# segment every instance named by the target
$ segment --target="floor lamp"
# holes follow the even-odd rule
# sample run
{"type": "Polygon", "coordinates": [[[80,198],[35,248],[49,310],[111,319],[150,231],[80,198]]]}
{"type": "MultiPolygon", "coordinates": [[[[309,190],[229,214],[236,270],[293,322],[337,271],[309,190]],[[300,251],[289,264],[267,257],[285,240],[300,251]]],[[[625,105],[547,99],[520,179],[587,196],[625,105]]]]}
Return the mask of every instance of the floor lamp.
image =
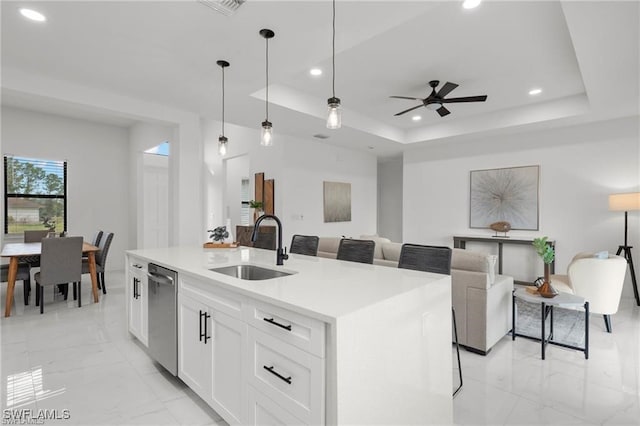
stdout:
{"type": "Polygon", "coordinates": [[[628,211],[640,210],[640,192],[633,193],[611,194],[609,197],[609,210],[616,211],[625,211],[625,222],[624,245],[619,246],[616,254],[619,255],[623,252],[629,266],[635,298],[638,306],[640,306],[640,295],[639,297],[635,272],[631,252],[632,246],[628,245],[627,233],[628,227],[628,211]]]}

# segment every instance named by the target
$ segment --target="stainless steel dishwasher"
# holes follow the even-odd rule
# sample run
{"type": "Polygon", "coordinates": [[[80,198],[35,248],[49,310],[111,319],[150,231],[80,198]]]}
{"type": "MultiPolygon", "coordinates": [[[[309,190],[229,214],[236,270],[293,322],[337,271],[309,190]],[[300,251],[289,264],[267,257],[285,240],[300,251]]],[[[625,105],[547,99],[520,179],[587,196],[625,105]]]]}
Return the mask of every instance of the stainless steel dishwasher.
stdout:
{"type": "Polygon", "coordinates": [[[148,268],[148,347],[150,356],[158,362],[176,377],[178,368],[177,357],[177,315],[176,310],[177,288],[177,272],[165,268],[155,264],[149,263],[148,268]]]}

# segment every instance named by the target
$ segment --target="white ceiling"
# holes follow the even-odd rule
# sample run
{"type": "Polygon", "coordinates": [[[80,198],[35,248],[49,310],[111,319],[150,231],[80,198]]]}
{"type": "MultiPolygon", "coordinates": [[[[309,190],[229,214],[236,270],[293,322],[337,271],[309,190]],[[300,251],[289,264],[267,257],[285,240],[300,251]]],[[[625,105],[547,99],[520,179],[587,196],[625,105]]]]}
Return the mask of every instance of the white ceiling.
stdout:
{"type": "MultiPolygon", "coordinates": [[[[226,71],[226,121],[256,129],[264,118],[265,43],[257,31],[270,27],[277,35],[270,42],[270,118],[277,132],[307,138],[319,133],[330,135],[326,143],[369,149],[382,156],[396,154],[407,146],[475,133],[508,131],[521,126],[543,127],[638,114],[639,2],[547,1],[485,1],[475,10],[464,10],[460,1],[337,1],[336,11],[336,94],[344,104],[343,129],[332,131],[325,129],[326,99],[331,96],[331,3],[327,1],[247,1],[234,16],[226,17],[193,0],[173,1],[102,2],[88,1],[2,2],[2,69],[36,74],[194,112],[211,119],[221,119],[221,72],[215,61],[223,58],[232,64],[226,71]],[[449,104],[451,115],[443,117],[420,107],[421,122],[411,121],[412,112],[396,118],[394,114],[420,103],[388,98],[392,95],[427,97],[429,80],[451,81],[460,85],[449,97],[487,94],[487,103],[449,104]],[[47,22],[39,24],[24,20],[17,11],[26,4],[48,16],[47,22]],[[311,77],[308,72],[312,66],[324,69],[322,77],[311,77]],[[537,98],[527,95],[533,86],[544,90],[537,98]]],[[[61,105],[54,100],[35,99],[6,86],[3,79],[3,104],[129,126],[136,118],[84,109],[82,105],[61,105]]]]}

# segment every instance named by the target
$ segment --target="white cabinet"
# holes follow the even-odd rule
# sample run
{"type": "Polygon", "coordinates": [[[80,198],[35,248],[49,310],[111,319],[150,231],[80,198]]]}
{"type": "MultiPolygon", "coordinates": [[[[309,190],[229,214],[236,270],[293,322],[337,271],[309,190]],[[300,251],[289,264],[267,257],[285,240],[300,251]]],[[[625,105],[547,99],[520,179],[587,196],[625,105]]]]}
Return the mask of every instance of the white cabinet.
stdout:
{"type": "MultiPolygon", "coordinates": [[[[221,300],[218,296],[215,300],[192,290],[183,290],[186,282],[182,282],[182,288],[178,295],[178,344],[179,358],[178,376],[229,423],[244,424],[246,416],[246,383],[244,367],[247,349],[247,325],[240,319],[222,312],[217,306],[221,300]]],[[[192,282],[187,282],[188,288],[192,282]]]]}
{"type": "Polygon", "coordinates": [[[146,346],[148,346],[148,310],[147,287],[147,263],[133,256],[129,256],[127,261],[126,288],[126,295],[128,315],[128,331],[141,341],[146,346]]]}

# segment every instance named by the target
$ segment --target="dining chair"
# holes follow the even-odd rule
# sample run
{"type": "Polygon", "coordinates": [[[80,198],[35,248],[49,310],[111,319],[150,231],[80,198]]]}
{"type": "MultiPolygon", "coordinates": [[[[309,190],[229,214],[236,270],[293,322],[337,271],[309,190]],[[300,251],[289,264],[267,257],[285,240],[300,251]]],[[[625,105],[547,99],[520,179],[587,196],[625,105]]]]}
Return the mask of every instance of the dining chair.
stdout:
{"type": "Polygon", "coordinates": [[[292,237],[292,239],[289,252],[292,253],[313,256],[317,256],[319,241],[319,237],[315,236],[299,235],[297,234],[292,237]]]}
{"type": "Polygon", "coordinates": [[[340,241],[336,258],[339,260],[362,263],[373,264],[375,248],[375,242],[371,240],[361,240],[344,238],[340,241]]]}
{"type": "MultiPolygon", "coordinates": [[[[98,279],[98,288],[102,290],[103,294],[106,294],[105,274],[107,257],[114,234],[109,232],[102,234],[98,244],[99,250],[95,255],[97,279],[98,279]]],[[[90,273],[89,263],[88,258],[82,260],[82,274],[86,274],[90,273]]],[[[78,298],[80,298],[80,290],[78,287],[78,298]]],[[[75,297],[75,285],[74,287],[74,299],[75,297]]]]}
{"type": "Polygon", "coordinates": [[[275,232],[258,232],[257,236],[256,241],[253,242],[253,247],[258,248],[272,250],[276,250],[276,236],[275,232]]]}
{"type": "Polygon", "coordinates": [[[82,255],[83,237],[67,237],[65,238],[43,238],[42,243],[40,270],[34,276],[36,283],[36,305],[40,305],[40,313],[43,314],[44,298],[44,287],[48,285],[67,284],[81,281],[82,261],[82,255]]]}
{"type": "MultiPolygon", "coordinates": [[[[23,282],[24,302],[25,306],[29,304],[30,284],[30,268],[29,264],[25,263],[19,263],[17,272],[16,277],[16,281],[20,280],[23,282]]],[[[0,265],[0,282],[8,282],[8,275],[9,265],[0,265]]]]}
{"type": "MultiPolygon", "coordinates": [[[[47,238],[49,231],[47,230],[24,230],[24,243],[30,243],[41,242],[43,238],[47,238]]],[[[21,261],[27,263],[32,268],[36,268],[40,266],[40,255],[35,255],[33,256],[26,256],[20,259],[21,261]]]]}
{"type": "MultiPolygon", "coordinates": [[[[402,245],[399,259],[398,268],[406,269],[450,275],[451,271],[451,262],[452,252],[451,248],[442,246],[435,246],[412,244],[407,243],[402,245]]],[[[452,315],[453,327],[459,373],[459,385],[453,393],[453,397],[462,389],[463,382],[458,337],[455,311],[452,306],[452,315]]]]}

